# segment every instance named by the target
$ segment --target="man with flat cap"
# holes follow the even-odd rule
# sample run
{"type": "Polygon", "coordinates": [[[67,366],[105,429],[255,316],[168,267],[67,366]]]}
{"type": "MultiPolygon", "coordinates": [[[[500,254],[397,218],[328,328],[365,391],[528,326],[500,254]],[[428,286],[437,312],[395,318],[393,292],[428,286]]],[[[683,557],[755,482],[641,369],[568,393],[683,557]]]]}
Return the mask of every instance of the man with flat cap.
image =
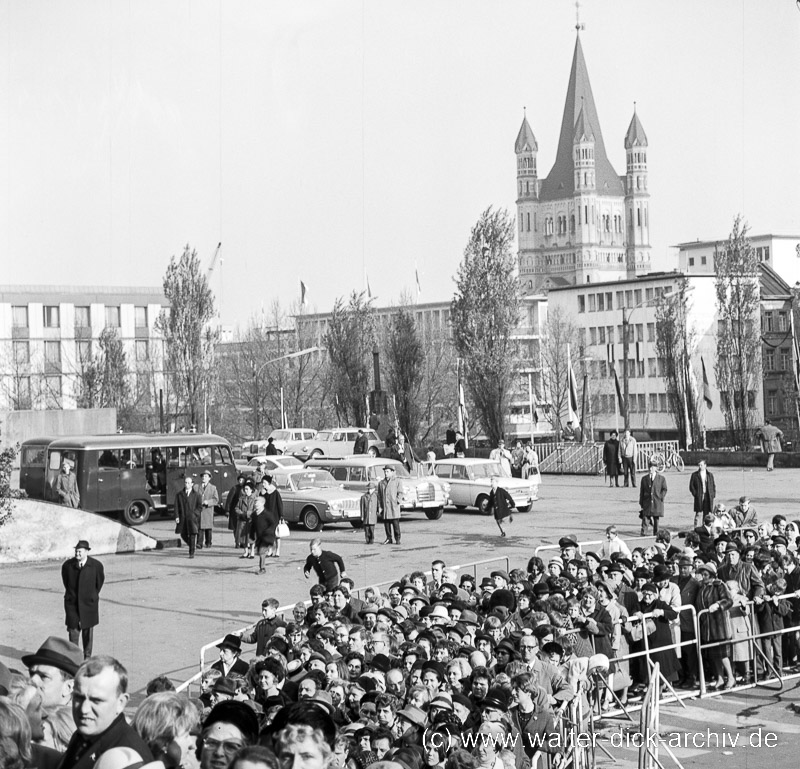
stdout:
{"type": "Polygon", "coordinates": [[[31,681],[39,690],[42,700],[42,717],[44,721],[55,716],[63,710],[69,713],[74,683],[74,677],[84,658],[80,647],[62,638],[50,635],[35,653],[24,655],[21,660],[28,670],[31,681]]]}
{"type": "Polygon", "coordinates": [[[384,468],[384,479],[378,484],[378,517],[383,516],[386,538],[383,544],[400,544],[401,535],[400,529],[402,486],[396,476],[395,466],[387,464],[384,468]]]}
{"type": "Polygon", "coordinates": [[[92,657],[93,639],[93,628],[99,624],[99,595],[104,583],[104,569],[101,562],[89,556],[90,544],[85,540],[80,540],[75,546],[75,557],[63,562],[61,570],[62,582],[65,589],[64,602],[67,629],[70,642],[77,645],[79,636],[82,640],[85,658],[92,657]]]}
{"type": "Polygon", "coordinates": [[[201,550],[204,545],[207,549],[212,546],[213,524],[213,518],[215,509],[219,504],[219,495],[216,486],[211,483],[211,472],[207,469],[202,472],[201,479],[201,484],[197,490],[201,498],[200,528],[198,539],[197,548],[201,550]]]}

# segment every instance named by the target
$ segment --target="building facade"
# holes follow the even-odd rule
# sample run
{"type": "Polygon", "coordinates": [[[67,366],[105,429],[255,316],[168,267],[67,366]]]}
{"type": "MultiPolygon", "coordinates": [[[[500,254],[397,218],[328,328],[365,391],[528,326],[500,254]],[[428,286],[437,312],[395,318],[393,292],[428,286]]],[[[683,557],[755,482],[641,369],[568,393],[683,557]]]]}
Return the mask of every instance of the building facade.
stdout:
{"type": "Polygon", "coordinates": [[[156,329],[156,321],[162,310],[168,308],[168,303],[160,288],[106,287],[0,286],[0,408],[15,410],[49,408],[76,408],[81,379],[87,363],[98,350],[98,339],[105,329],[113,329],[123,343],[132,380],[131,387],[137,398],[151,401],[163,371],[162,341],[156,329]]]}
{"type": "Polygon", "coordinates": [[[531,292],[554,287],[632,278],[650,271],[650,201],[648,187],[647,152],[648,142],[641,122],[635,110],[624,139],[626,154],[626,174],[618,175],[608,159],[579,34],[574,51],[555,162],[548,175],[540,178],[538,170],[538,143],[525,115],[515,143],[517,183],[517,220],[520,278],[531,292]]]}

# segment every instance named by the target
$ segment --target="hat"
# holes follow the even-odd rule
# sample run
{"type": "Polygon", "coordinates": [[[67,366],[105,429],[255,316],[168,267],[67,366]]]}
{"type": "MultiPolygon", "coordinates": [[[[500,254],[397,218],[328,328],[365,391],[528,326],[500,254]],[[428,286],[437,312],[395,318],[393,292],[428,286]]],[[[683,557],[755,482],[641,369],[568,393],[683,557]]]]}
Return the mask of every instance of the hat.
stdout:
{"type": "Polygon", "coordinates": [[[49,636],[35,653],[23,656],[21,660],[24,665],[29,668],[35,665],[40,664],[56,667],[73,677],[84,660],[84,655],[80,648],[67,640],[54,636],[49,636]]]}
{"type": "Polygon", "coordinates": [[[465,625],[479,626],[477,614],[473,611],[469,610],[464,610],[459,618],[459,622],[465,625]]]}
{"type": "Polygon", "coordinates": [[[653,575],[653,581],[656,582],[670,579],[672,575],[670,568],[663,564],[659,564],[654,568],[653,575]]]}
{"type": "Polygon", "coordinates": [[[75,544],[74,549],[80,549],[91,550],[91,548],[88,542],[88,541],[82,539],[78,541],[76,545],[75,544]]]}
{"type": "Polygon", "coordinates": [[[734,551],[739,552],[739,547],[736,543],[731,541],[727,544],[725,553],[734,551]]]}
{"type": "Polygon", "coordinates": [[[459,704],[471,711],[474,707],[474,703],[467,696],[460,692],[455,692],[451,694],[453,704],[459,704]]]}
{"type": "Polygon", "coordinates": [[[562,558],[558,556],[554,556],[548,563],[548,567],[554,565],[558,566],[563,571],[564,565],[562,558]]]}
{"type": "Polygon", "coordinates": [[[482,709],[490,708],[506,712],[508,709],[508,695],[503,689],[495,687],[488,690],[486,697],[479,703],[482,709]]]}
{"type": "Polygon", "coordinates": [[[509,576],[507,572],[503,570],[493,570],[490,575],[493,578],[497,576],[501,578],[507,582],[509,581],[509,576]]]}
{"type": "Polygon", "coordinates": [[[560,656],[563,654],[564,650],[562,645],[555,641],[551,641],[544,644],[541,648],[542,652],[546,655],[557,654],[560,656]]]}
{"type": "Polygon", "coordinates": [[[549,595],[550,589],[546,582],[537,582],[533,587],[533,591],[535,596],[549,595]]]}
{"type": "Polygon", "coordinates": [[[395,466],[391,465],[385,465],[383,468],[383,470],[392,470],[392,471],[396,470],[395,466]]]}
{"type": "Polygon", "coordinates": [[[491,611],[489,615],[498,618],[502,623],[506,623],[510,617],[510,613],[508,608],[504,606],[495,606],[491,611]]]}
{"type": "Polygon", "coordinates": [[[333,716],[335,710],[330,693],[323,690],[317,690],[316,694],[312,697],[306,700],[306,702],[314,704],[325,710],[331,716],[333,716]]]}
{"type": "Polygon", "coordinates": [[[210,478],[212,474],[210,470],[206,469],[207,470],[203,470],[200,477],[208,475],[210,478]]]}
{"type": "Polygon", "coordinates": [[[608,572],[609,574],[613,573],[617,573],[624,574],[625,570],[621,564],[617,562],[613,562],[608,568],[608,572]]]}
{"type": "Polygon", "coordinates": [[[647,582],[642,585],[641,592],[650,592],[658,595],[658,590],[656,586],[651,582],[647,582]]]}
{"type": "Polygon", "coordinates": [[[432,708],[436,707],[451,711],[453,710],[453,699],[449,692],[440,692],[431,700],[429,707],[432,708]]]}
{"type": "Polygon", "coordinates": [[[222,676],[215,681],[212,687],[212,691],[218,694],[224,694],[233,697],[236,693],[236,687],[234,682],[230,677],[222,676]]]}
{"type": "Polygon", "coordinates": [[[460,636],[462,638],[468,634],[467,628],[465,626],[462,622],[457,622],[448,628],[448,633],[453,632],[460,636]]]}
{"type": "Polygon", "coordinates": [[[573,535],[566,535],[568,536],[561,537],[558,542],[558,546],[563,549],[570,547],[578,548],[578,543],[576,537],[573,535]]]}
{"type": "Polygon", "coordinates": [[[428,597],[423,594],[417,594],[409,597],[409,603],[411,604],[416,601],[420,601],[427,605],[430,603],[428,597]]]}
{"type": "Polygon", "coordinates": [[[513,643],[507,639],[503,639],[497,646],[495,652],[496,653],[500,652],[501,650],[506,652],[513,659],[516,655],[516,650],[513,643]]]}
{"type": "Polygon", "coordinates": [[[436,604],[438,605],[433,606],[429,616],[443,619],[448,620],[450,619],[448,612],[445,606],[441,604],[436,604]]]}
{"type": "Polygon", "coordinates": [[[587,551],[584,555],[585,559],[591,557],[597,561],[598,563],[602,562],[602,560],[598,554],[593,551],[587,551]]]}
{"type": "Polygon", "coordinates": [[[480,587],[483,588],[494,588],[494,583],[491,577],[485,577],[481,580],[480,587]]]}
{"type": "Polygon", "coordinates": [[[413,705],[407,705],[406,707],[397,711],[396,715],[402,718],[416,726],[423,727],[426,725],[426,715],[421,709],[413,705]]]}
{"type": "Polygon", "coordinates": [[[227,634],[221,643],[217,644],[217,648],[221,649],[224,648],[229,648],[236,652],[241,652],[241,638],[234,634],[227,634]]]}
{"type": "Polygon", "coordinates": [[[227,700],[217,704],[213,707],[203,723],[203,730],[216,723],[229,723],[237,727],[247,741],[253,743],[257,740],[259,729],[258,719],[253,710],[244,703],[236,700],[227,700]]]}
{"type": "Polygon", "coordinates": [[[771,537],[773,546],[774,547],[779,545],[788,546],[787,538],[782,535],[774,535],[771,537]]]}
{"type": "Polygon", "coordinates": [[[391,661],[387,655],[383,654],[376,654],[372,659],[370,664],[373,669],[386,673],[391,669],[391,661]]]}
{"type": "Polygon", "coordinates": [[[716,576],[717,572],[717,568],[715,562],[705,562],[696,567],[697,572],[704,571],[709,572],[712,576],[716,576]]]}
{"type": "Polygon", "coordinates": [[[363,618],[367,616],[365,615],[371,614],[378,615],[378,608],[374,604],[370,605],[368,604],[363,610],[359,611],[359,617],[363,618]]]}
{"type": "Polygon", "coordinates": [[[640,568],[635,569],[633,573],[635,579],[641,579],[650,580],[650,572],[647,568],[643,567],[638,567],[640,568]]]}
{"type": "Polygon", "coordinates": [[[591,673],[597,670],[601,670],[608,671],[610,664],[609,659],[606,654],[599,653],[591,656],[588,662],[587,673],[591,673]]]}
{"type": "Polygon", "coordinates": [[[684,555],[678,559],[679,566],[690,565],[694,565],[694,559],[692,556],[684,555]]]}
{"type": "Polygon", "coordinates": [[[356,684],[366,692],[372,692],[377,689],[377,685],[375,680],[372,676],[362,675],[354,683],[356,684]]]}
{"type": "MultiPolygon", "coordinates": [[[[398,605],[394,610],[397,616],[394,621],[398,622],[403,620],[407,620],[409,616],[408,608],[403,605],[398,605]]],[[[388,609],[383,612],[389,611],[388,609]]],[[[379,616],[381,613],[379,611],[379,616]]]]}
{"type": "Polygon", "coordinates": [[[433,660],[426,660],[422,666],[422,671],[423,673],[430,670],[436,673],[440,681],[445,681],[446,673],[444,665],[433,660]]]}
{"type": "Polygon", "coordinates": [[[418,616],[422,619],[429,617],[433,612],[433,608],[429,605],[423,605],[418,612],[418,616]]]}

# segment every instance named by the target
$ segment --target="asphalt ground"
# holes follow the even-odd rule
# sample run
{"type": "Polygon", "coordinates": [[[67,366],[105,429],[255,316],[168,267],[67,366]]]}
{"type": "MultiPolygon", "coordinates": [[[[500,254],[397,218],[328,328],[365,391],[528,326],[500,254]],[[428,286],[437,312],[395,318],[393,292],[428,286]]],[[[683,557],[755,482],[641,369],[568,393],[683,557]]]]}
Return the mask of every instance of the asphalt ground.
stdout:
{"type": "MultiPolygon", "coordinates": [[[[269,559],[266,575],[257,575],[257,560],[240,560],[223,517],[216,517],[213,547],[189,561],[186,547],[102,557],[107,579],[101,595],[100,624],[95,630],[95,653],[108,653],[118,658],[129,670],[134,703],[141,699],[147,680],[163,673],[179,683],[198,671],[200,646],[259,619],[261,600],[274,595],[282,605],[305,599],[312,582],[304,579],[302,569],[313,534],[295,529],[283,542],[281,559],[269,559]]],[[[601,539],[605,527],[614,522],[625,539],[639,536],[637,490],[608,488],[601,477],[546,475],[540,489],[540,498],[529,513],[517,515],[507,527],[508,537],[502,540],[492,519],[470,511],[448,510],[440,521],[430,521],[419,513],[402,520],[402,546],[365,545],[362,532],[342,523],[322,530],[323,546],[341,554],[356,585],[363,586],[394,579],[413,570],[429,568],[431,560],[440,557],[450,565],[508,557],[511,567],[524,566],[539,545],[555,543],[565,533],[575,534],[580,541],[601,539]]],[[[780,695],[769,689],[757,689],[709,699],[689,701],[691,711],[672,704],[662,709],[662,729],[705,730],[717,724],[732,730],[757,729],[762,722],[778,731],[778,747],[743,747],[741,740],[728,757],[723,749],[689,748],[680,755],[684,766],[707,766],[726,760],[736,766],[783,766],[784,757],[796,767],[800,718],[787,708],[797,699],[797,687],[790,683],[780,695]]],[[[11,668],[20,667],[20,656],[35,649],[50,634],[66,636],[59,562],[4,566],[0,572],[0,659],[11,668]]],[[[800,519],[800,470],[714,469],[720,499],[729,504],[748,493],[762,519],[778,513],[800,519]]],[[[691,527],[693,517],[688,489],[689,471],[681,473],[667,471],[669,489],[662,526],[674,531],[691,527]]],[[[174,521],[161,518],[146,523],[142,530],[161,539],[174,539],[174,521]]],[[[635,760],[635,752],[621,748],[614,753],[620,762],[635,760]]],[[[478,567],[479,578],[498,566],[497,561],[478,567]]]]}

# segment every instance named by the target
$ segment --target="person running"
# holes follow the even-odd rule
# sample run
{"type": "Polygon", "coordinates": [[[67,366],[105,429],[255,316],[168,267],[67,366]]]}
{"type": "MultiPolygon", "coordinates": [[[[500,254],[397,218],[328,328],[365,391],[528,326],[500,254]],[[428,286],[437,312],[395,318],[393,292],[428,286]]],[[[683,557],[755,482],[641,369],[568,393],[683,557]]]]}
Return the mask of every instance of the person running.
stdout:
{"type": "Polygon", "coordinates": [[[514,502],[509,492],[498,484],[498,478],[494,475],[491,479],[491,489],[487,506],[487,511],[492,513],[499,529],[501,533],[501,537],[506,537],[506,533],[503,527],[502,522],[505,518],[509,518],[509,522],[513,522],[513,514],[516,510],[514,502]]]}

